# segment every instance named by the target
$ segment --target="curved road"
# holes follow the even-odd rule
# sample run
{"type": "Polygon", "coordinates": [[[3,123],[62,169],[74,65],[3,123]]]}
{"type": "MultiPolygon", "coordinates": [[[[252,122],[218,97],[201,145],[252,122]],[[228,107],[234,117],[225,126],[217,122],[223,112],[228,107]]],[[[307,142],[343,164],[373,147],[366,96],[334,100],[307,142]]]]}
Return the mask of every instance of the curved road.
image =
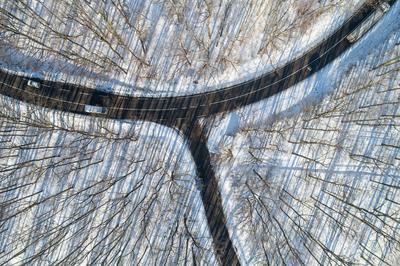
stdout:
{"type": "MultiPolygon", "coordinates": [[[[204,207],[208,225],[217,257],[222,265],[240,265],[235,249],[230,238],[222,205],[222,199],[218,186],[218,182],[211,165],[210,154],[207,147],[207,131],[198,123],[198,118],[205,117],[218,113],[229,111],[267,98],[288,88],[305,79],[331,62],[349,48],[352,44],[347,41],[346,36],[375,10],[371,5],[363,5],[356,13],[331,35],[302,56],[277,69],[252,80],[232,86],[214,91],[183,96],[169,97],[131,97],[96,91],[97,90],[66,83],[40,80],[41,85],[40,90],[27,86],[28,78],[8,73],[0,69],[0,93],[16,99],[44,107],[82,114],[88,114],[83,110],[86,104],[106,107],[108,111],[106,115],[96,114],[92,115],[121,119],[133,119],[157,122],[178,129],[185,137],[194,160],[199,177],[200,183],[198,187],[204,207]]],[[[397,0],[386,1],[392,6],[397,0]]]]}
{"type": "MultiPolygon", "coordinates": [[[[256,79],[214,91],[189,95],[172,97],[141,97],[123,96],[115,94],[102,92],[93,89],[66,83],[41,80],[41,89],[27,87],[28,78],[8,73],[0,69],[0,93],[16,99],[49,108],[76,113],[87,114],[84,110],[85,104],[97,105],[105,107],[109,110],[106,115],[97,115],[119,119],[134,119],[165,123],[178,119],[190,119],[209,116],[221,112],[230,111],[239,107],[265,99],[292,86],[308,77],[328,64],[350,47],[351,43],[347,41],[346,36],[360,24],[367,16],[373,12],[374,8],[369,5],[363,5],[356,13],[331,35],[315,47],[300,57],[273,71],[263,75],[256,79]]],[[[396,0],[390,0],[388,4],[393,5],[396,0]]]]}

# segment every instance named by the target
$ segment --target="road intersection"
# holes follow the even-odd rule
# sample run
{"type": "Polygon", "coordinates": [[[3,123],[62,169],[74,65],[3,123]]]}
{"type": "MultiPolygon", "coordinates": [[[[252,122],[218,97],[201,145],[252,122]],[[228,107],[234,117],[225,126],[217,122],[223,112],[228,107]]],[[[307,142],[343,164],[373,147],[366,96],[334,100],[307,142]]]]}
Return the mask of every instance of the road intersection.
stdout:
{"type": "MultiPolygon", "coordinates": [[[[43,107],[75,113],[117,119],[130,119],[156,122],[179,130],[185,137],[194,160],[201,182],[199,188],[217,256],[222,265],[240,265],[225,223],[226,219],[222,207],[222,201],[214,171],[211,166],[210,155],[207,146],[207,133],[199,122],[199,118],[205,118],[219,113],[226,112],[266,99],[289,88],[319,71],[353,45],[345,38],[374,11],[374,6],[365,4],[337,30],[303,55],[280,67],[255,79],[217,90],[190,95],[161,97],[142,97],[124,96],[106,92],[102,92],[89,88],[66,83],[43,80],[36,80],[40,84],[39,89],[28,85],[29,77],[13,74],[4,70],[0,70],[0,93],[6,96],[43,107]],[[89,113],[84,110],[86,105],[98,106],[108,110],[104,113],[89,113]]],[[[393,5],[397,0],[392,0],[387,3],[393,5]]]]}

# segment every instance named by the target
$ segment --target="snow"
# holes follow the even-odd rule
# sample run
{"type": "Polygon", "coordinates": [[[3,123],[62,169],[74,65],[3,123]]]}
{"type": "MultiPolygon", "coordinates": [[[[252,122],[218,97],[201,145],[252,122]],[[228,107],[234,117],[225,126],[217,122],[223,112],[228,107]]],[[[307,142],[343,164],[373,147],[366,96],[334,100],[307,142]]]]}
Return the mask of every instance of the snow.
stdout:
{"type": "Polygon", "coordinates": [[[229,124],[228,122],[227,128],[225,132],[225,135],[233,137],[235,136],[239,129],[240,123],[240,117],[234,112],[230,114],[229,124]]]}
{"type": "MultiPolygon", "coordinates": [[[[243,265],[266,265],[266,253],[271,264],[299,265],[297,254],[305,265],[316,265],[315,257],[324,265],[339,259],[352,263],[381,265],[383,259],[390,265],[397,265],[400,254],[392,246],[399,237],[399,171],[400,167],[399,94],[400,77],[398,71],[400,51],[400,4],[397,3],[383,21],[349,51],[312,77],[269,99],[235,111],[202,121],[207,124],[210,134],[208,143],[223,198],[228,228],[243,265]],[[338,255],[333,258],[323,247],[338,255]]],[[[213,265],[217,263],[196,182],[195,167],[185,142],[175,130],[157,124],[140,121],[109,120],[48,110],[0,96],[0,182],[1,220],[18,211],[24,212],[6,221],[0,229],[0,261],[17,264],[46,248],[51,241],[56,241],[54,231],[62,233],[61,241],[45,252],[40,263],[47,266],[65,258],[64,264],[115,264],[119,258],[122,264],[166,264],[181,265],[194,264],[213,265]],[[41,200],[44,202],[27,209],[23,208],[41,200]]],[[[64,66],[78,77],[84,70],[55,58],[57,65],[50,59],[44,69],[58,73],[40,73],[54,79],[63,78],[59,68],[64,66]]],[[[24,53],[13,54],[20,71],[26,71],[20,60],[35,66],[24,53]]],[[[257,66],[261,72],[294,56],[293,51],[265,66],[257,66]]],[[[154,36],[166,36],[177,28],[156,26],[154,36]]],[[[91,74],[108,81],[97,85],[107,89],[113,81],[107,80],[107,73],[91,74]]],[[[129,89],[136,89],[136,83],[114,76],[122,84],[134,84],[129,89]]],[[[157,53],[156,42],[150,42],[148,49],[157,53]]],[[[327,32],[313,31],[317,40],[327,32]]],[[[296,42],[293,49],[302,52],[301,44],[296,42]]],[[[328,11],[321,20],[333,19],[328,11]]],[[[247,67],[254,62],[249,52],[247,67]]],[[[350,14],[352,9],[343,8],[343,12],[350,14]]],[[[161,19],[157,25],[169,23],[161,19]]],[[[90,83],[88,78],[78,82],[90,83]]],[[[145,5],[140,0],[135,5],[145,5]]],[[[176,93],[188,93],[182,89],[176,93]]],[[[221,74],[225,82],[230,81],[221,74]]]]}
{"type": "MultiPolygon", "coordinates": [[[[210,1],[190,0],[171,2],[125,1],[125,10],[110,3],[77,4],[70,6],[67,2],[58,4],[53,1],[41,1],[35,0],[29,3],[43,20],[28,19],[34,29],[15,21],[15,27],[41,42],[52,48],[71,53],[70,57],[77,57],[76,60],[65,59],[59,54],[50,52],[47,46],[45,50],[40,49],[41,45],[23,37],[10,36],[7,40],[23,47],[23,50],[12,47],[6,48],[4,40],[2,55],[3,66],[12,70],[22,70],[28,73],[40,72],[48,79],[65,81],[93,87],[103,86],[110,87],[117,93],[133,95],[165,95],[188,94],[220,88],[253,78],[293,59],[312,47],[342,24],[360,5],[364,1],[325,0],[327,1],[307,0],[302,1],[292,0],[282,2],[253,0],[245,1],[210,1]],[[63,34],[74,36],[69,42],[66,37],[46,28],[47,23],[63,34]],[[91,31],[94,26],[97,33],[103,32],[103,39],[91,31]],[[94,19],[95,24],[87,24],[86,17],[94,19]],[[67,15],[75,12],[82,14],[71,18],[67,15]],[[77,54],[88,60],[79,59],[77,54]]],[[[12,2],[6,1],[1,5],[25,20],[26,15],[17,12],[12,2]]]]}
{"type": "Polygon", "coordinates": [[[51,265],[64,259],[66,263],[113,263],[118,257],[123,264],[137,264],[141,256],[143,264],[157,264],[161,261],[177,264],[194,263],[193,259],[202,264],[216,264],[216,259],[212,250],[212,239],[209,233],[199,193],[197,189],[195,167],[192,162],[191,156],[181,136],[174,130],[157,124],[145,122],[101,119],[49,110],[16,101],[7,97],[0,96],[0,127],[0,194],[2,205],[2,228],[0,240],[1,263],[20,264],[47,247],[56,232],[62,233],[61,240],[45,253],[41,261],[43,265],[51,265]],[[183,243],[190,248],[186,256],[182,252],[183,243]],[[115,239],[119,239],[114,250],[108,248],[115,239]],[[7,220],[13,213],[18,215],[7,220]],[[30,208],[23,208],[38,202],[30,208]],[[11,189],[19,185],[20,189],[11,189]],[[187,220],[184,227],[183,219],[187,220]]]}
{"type": "Polygon", "coordinates": [[[398,184],[400,164],[399,121],[400,100],[399,92],[400,76],[398,70],[400,50],[400,6],[398,2],[386,17],[366,36],[349,51],[312,77],[269,99],[235,111],[241,118],[239,132],[232,138],[226,138],[223,134],[230,122],[229,115],[219,115],[210,125],[209,149],[213,151],[213,162],[220,184],[228,224],[240,257],[246,265],[262,265],[266,262],[265,249],[271,264],[281,264],[280,251],[286,264],[293,265],[299,264],[296,252],[306,265],[317,265],[316,258],[324,265],[333,260],[337,262],[338,258],[323,252],[322,245],[345,261],[364,264],[368,261],[374,265],[383,265],[382,259],[390,265],[395,265],[400,255],[392,246],[394,240],[386,236],[398,239],[399,220],[381,219],[377,210],[396,219],[399,208],[398,184]],[[286,242],[281,230],[285,232],[291,246],[286,242]],[[310,235],[320,242],[312,241],[310,235]],[[299,223],[302,232],[294,223],[299,223]]]}

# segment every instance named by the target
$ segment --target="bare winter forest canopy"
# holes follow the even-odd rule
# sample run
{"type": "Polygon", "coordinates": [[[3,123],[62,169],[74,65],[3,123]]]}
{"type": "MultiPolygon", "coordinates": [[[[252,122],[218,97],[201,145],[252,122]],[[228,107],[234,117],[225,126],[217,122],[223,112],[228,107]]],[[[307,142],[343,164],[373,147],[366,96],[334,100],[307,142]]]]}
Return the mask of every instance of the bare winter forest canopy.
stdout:
{"type": "MultiPolygon", "coordinates": [[[[241,265],[400,265],[400,6],[398,2],[368,38],[322,70],[294,87],[261,102],[199,121],[207,138],[207,146],[221,199],[225,225],[241,265]]],[[[106,119],[47,109],[0,95],[0,265],[219,265],[221,261],[214,231],[208,220],[209,215],[202,191],[203,184],[184,135],[176,129],[150,122],[106,119]]],[[[364,1],[322,0],[249,0],[245,1],[179,0],[95,0],[2,0],[0,4],[0,67],[9,71],[31,73],[48,79],[74,82],[95,87],[113,85],[116,91],[130,94],[167,92],[171,94],[200,92],[210,87],[245,79],[274,68],[303,53],[333,31],[361,5],[364,1]]]]}
{"type": "MultiPolygon", "coordinates": [[[[20,68],[24,67],[34,71],[40,69],[53,79],[71,79],[70,74],[77,75],[75,81],[81,82],[81,74],[94,73],[108,81],[115,79],[123,81],[132,86],[121,86],[124,93],[140,93],[139,87],[153,92],[186,93],[204,90],[206,86],[217,86],[253,76],[258,71],[265,71],[299,53],[321,37],[325,26],[331,25],[330,30],[334,30],[344,18],[350,15],[361,1],[327,0],[294,0],[286,1],[264,0],[232,1],[191,0],[145,1],[115,0],[89,1],[82,0],[60,1],[37,1],[15,0],[1,3],[0,23],[2,32],[3,61],[20,68]],[[24,56],[21,61],[17,60],[16,54],[24,56]],[[27,61],[26,55],[32,58],[27,61]],[[53,73],[56,66],[57,74],[53,73]]],[[[93,80],[83,82],[95,86],[93,80]]]]}

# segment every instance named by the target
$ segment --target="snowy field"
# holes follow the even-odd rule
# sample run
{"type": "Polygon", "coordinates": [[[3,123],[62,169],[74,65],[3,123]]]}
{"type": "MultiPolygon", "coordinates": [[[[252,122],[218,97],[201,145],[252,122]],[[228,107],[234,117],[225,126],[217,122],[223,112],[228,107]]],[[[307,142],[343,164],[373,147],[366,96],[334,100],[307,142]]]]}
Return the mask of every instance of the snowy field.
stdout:
{"type": "Polygon", "coordinates": [[[103,1],[78,1],[8,0],[0,3],[2,9],[0,22],[3,28],[1,44],[0,61],[5,68],[29,73],[34,72],[49,79],[66,81],[99,88],[112,87],[117,93],[140,95],[146,94],[165,95],[187,94],[215,89],[252,78],[285,63],[314,46],[343,23],[364,1],[358,0],[290,0],[286,1],[264,0],[231,1],[223,0],[214,1],[206,0],[142,1],[123,0],[103,1]]]}

